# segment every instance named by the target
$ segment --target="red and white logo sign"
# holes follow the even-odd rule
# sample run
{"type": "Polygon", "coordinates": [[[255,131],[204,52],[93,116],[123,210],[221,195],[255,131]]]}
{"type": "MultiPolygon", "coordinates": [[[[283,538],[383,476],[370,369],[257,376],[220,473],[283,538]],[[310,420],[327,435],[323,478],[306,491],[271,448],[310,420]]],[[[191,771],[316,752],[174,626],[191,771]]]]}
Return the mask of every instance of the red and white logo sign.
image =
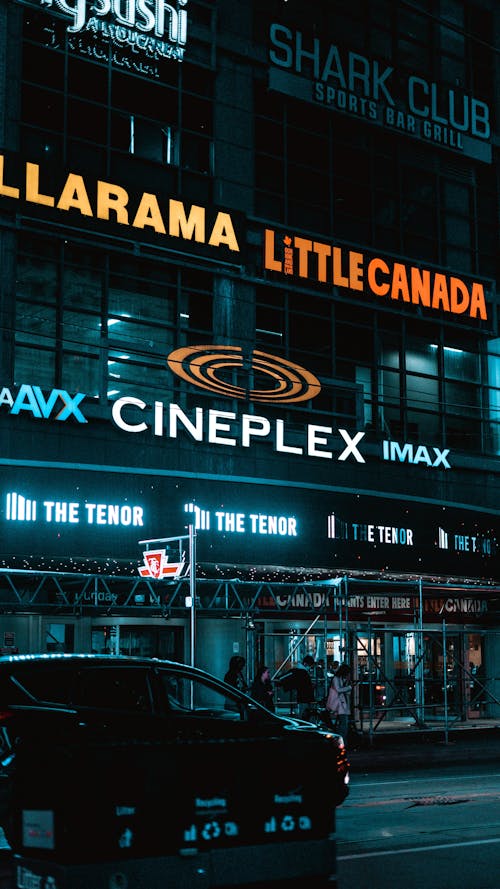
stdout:
{"type": "Polygon", "coordinates": [[[150,550],[143,553],[143,557],[144,565],[139,566],[138,571],[142,577],[149,577],[155,579],[176,578],[181,575],[185,566],[184,554],[181,562],[169,562],[165,549],[158,549],[156,550],[150,550]]]}

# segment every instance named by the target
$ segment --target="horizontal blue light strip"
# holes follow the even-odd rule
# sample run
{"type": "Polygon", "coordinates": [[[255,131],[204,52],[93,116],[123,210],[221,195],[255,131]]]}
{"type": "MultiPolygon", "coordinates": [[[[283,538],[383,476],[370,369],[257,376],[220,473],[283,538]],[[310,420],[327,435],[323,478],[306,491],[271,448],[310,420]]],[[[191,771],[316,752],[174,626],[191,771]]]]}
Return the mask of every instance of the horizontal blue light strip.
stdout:
{"type": "Polygon", "coordinates": [[[271,486],[360,495],[402,501],[408,501],[468,510],[477,513],[500,516],[500,509],[493,509],[460,502],[421,497],[413,495],[389,492],[381,492],[368,489],[301,482],[277,479],[266,479],[257,477],[237,476],[227,476],[227,475],[152,468],[95,464],[69,463],[54,461],[14,460],[0,458],[0,466],[72,470],[153,476],[190,478],[246,484],[271,486]]]}

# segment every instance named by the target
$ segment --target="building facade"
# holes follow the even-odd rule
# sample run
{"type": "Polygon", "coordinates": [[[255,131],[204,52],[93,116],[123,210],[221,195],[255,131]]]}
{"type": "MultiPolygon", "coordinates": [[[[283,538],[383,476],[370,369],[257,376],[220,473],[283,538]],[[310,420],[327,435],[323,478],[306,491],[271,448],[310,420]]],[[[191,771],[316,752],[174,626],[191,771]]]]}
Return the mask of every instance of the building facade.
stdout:
{"type": "Polygon", "coordinates": [[[151,654],[193,661],[222,676],[232,653],[244,653],[250,676],[258,659],[269,663],[273,673],[309,652],[323,661],[349,659],[359,680],[356,709],[425,721],[449,711],[459,720],[499,714],[500,350],[497,308],[499,208],[498,153],[500,11],[493,0],[380,2],[180,0],[171,4],[150,0],[2,1],[0,205],[1,282],[0,629],[3,651],[74,650],[151,654]]]}

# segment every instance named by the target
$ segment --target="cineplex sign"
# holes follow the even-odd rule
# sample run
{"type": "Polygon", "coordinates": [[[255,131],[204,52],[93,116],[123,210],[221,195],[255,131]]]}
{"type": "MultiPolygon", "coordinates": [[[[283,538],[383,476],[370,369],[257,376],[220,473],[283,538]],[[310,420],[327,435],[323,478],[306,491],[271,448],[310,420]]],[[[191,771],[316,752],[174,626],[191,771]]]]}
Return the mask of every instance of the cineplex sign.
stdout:
{"type": "Polygon", "coordinates": [[[348,564],[360,567],[421,572],[425,570],[488,576],[498,572],[499,560],[497,537],[499,516],[423,502],[400,502],[396,499],[276,484],[181,476],[152,471],[147,474],[127,472],[58,468],[48,474],[46,468],[0,466],[0,550],[5,554],[62,559],[68,562],[87,556],[112,560],[142,558],[139,541],[158,538],[161,529],[182,533],[187,524],[193,524],[197,534],[197,555],[200,563],[307,566],[339,568],[348,564]]]}
{"type": "MultiPolygon", "coordinates": [[[[227,448],[254,448],[270,442],[275,451],[290,457],[315,458],[320,460],[353,461],[359,464],[367,463],[367,455],[363,453],[364,431],[350,432],[346,429],[316,424],[307,424],[299,434],[296,428],[290,433],[283,419],[270,419],[262,415],[196,407],[187,412],[177,404],[155,401],[152,406],[134,396],[123,395],[111,404],[109,418],[115,427],[133,436],[146,434],[165,439],[176,440],[184,437],[195,443],[227,448]]],[[[73,393],[60,389],[54,389],[45,394],[38,385],[23,384],[17,388],[4,386],[0,391],[0,411],[15,417],[28,417],[38,421],[59,422],[75,422],[83,425],[93,421],[86,416],[85,400],[87,396],[81,392],[73,393]]],[[[390,462],[411,464],[430,469],[450,470],[450,450],[424,444],[402,443],[386,440],[381,443],[379,459],[390,462]]],[[[289,401],[301,400],[292,396],[289,401]]]]}

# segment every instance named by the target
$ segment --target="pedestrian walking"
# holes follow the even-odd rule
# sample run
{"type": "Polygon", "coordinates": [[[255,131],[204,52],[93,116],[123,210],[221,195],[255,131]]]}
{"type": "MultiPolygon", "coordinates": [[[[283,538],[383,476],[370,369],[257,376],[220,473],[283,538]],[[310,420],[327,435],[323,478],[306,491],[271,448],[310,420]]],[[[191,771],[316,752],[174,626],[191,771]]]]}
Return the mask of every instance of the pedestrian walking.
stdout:
{"type": "Polygon", "coordinates": [[[243,670],[246,663],[245,658],[240,655],[233,655],[230,659],[227,672],[224,677],[224,681],[239,690],[245,692],[249,689],[245,678],[243,674],[243,670]]]}
{"type": "Polygon", "coordinates": [[[250,689],[250,696],[256,701],[262,705],[267,709],[273,712],[275,711],[274,696],[273,688],[268,667],[264,665],[259,665],[250,689]]]}
{"type": "Polygon", "coordinates": [[[327,660],[327,673],[330,678],[334,677],[340,665],[340,661],[329,658],[327,660]]]}
{"type": "Polygon", "coordinates": [[[314,687],[310,672],[315,666],[314,658],[307,654],[302,661],[282,676],[278,681],[281,687],[286,691],[293,691],[296,693],[297,709],[297,714],[300,718],[307,719],[310,714],[311,706],[315,701],[315,696],[314,687]]]}
{"type": "Polygon", "coordinates": [[[349,726],[350,706],[350,698],[352,690],[350,667],[346,664],[341,664],[332,679],[326,703],[326,708],[331,716],[336,718],[336,728],[343,737],[346,744],[349,726]]]}
{"type": "MultiPolygon", "coordinates": [[[[243,672],[246,661],[241,655],[233,655],[229,662],[228,669],[224,677],[224,681],[239,691],[248,692],[248,687],[243,672]]],[[[241,704],[231,698],[225,698],[225,709],[241,713],[241,704]]]]}

